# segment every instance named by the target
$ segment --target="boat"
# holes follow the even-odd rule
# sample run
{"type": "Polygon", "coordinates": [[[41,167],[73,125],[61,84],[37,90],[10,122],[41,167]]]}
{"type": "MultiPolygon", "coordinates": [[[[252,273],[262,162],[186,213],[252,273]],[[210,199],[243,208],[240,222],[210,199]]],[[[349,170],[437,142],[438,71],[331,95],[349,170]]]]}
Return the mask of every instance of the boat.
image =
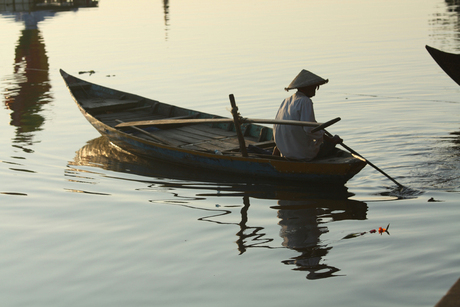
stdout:
{"type": "MultiPolygon", "coordinates": [[[[132,154],[151,159],[171,163],[178,167],[184,167],[215,172],[223,176],[227,174],[247,179],[301,182],[316,184],[344,184],[366,166],[366,161],[362,158],[340,149],[332,156],[307,162],[288,159],[271,154],[275,144],[273,140],[273,129],[258,123],[273,123],[277,120],[262,120],[245,119],[240,116],[231,95],[233,119],[188,109],[88,82],[59,70],[66,85],[81,112],[100,134],[108,138],[111,143],[132,154]]],[[[322,124],[302,122],[297,124],[311,125],[320,128],[322,124]]]]}
{"type": "Polygon", "coordinates": [[[449,76],[460,86],[460,54],[455,54],[442,51],[427,45],[426,48],[427,50],[439,66],[443,69],[445,73],[449,76]]]}

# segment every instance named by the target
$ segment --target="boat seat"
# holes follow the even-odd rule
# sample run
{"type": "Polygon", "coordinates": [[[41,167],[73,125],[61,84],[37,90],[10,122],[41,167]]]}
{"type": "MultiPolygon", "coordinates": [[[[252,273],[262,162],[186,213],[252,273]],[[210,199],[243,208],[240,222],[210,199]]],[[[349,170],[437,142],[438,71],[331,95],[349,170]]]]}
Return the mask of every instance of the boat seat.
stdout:
{"type": "Polygon", "coordinates": [[[138,100],[120,99],[102,99],[94,98],[92,99],[80,99],[82,106],[89,111],[101,112],[105,111],[114,110],[121,108],[125,109],[127,107],[135,107],[139,102],[138,100]]]}

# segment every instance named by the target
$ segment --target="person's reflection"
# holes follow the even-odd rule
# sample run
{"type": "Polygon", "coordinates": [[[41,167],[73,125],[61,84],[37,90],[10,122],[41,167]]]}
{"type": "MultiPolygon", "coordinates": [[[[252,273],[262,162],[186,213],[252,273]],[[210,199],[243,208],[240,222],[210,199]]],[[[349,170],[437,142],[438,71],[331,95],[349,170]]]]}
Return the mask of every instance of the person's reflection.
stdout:
{"type": "Polygon", "coordinates": [[[297,265],[294,270],[305,271],[309,272],[306,277],[308,279],[317,279],[335,276],[339,269],[321,262],[332,247],[322,243],[320,236],[329,231],[325,223],[332,220],[353,219],[366,219],[367,205],[361,202],[346,200],[280,200],[278,208],[279,225],[281,226],[280,235],[283,239],[283,246],[296,251],[300,253],[300,255],[281,262],[287,265],[297,265]]]}

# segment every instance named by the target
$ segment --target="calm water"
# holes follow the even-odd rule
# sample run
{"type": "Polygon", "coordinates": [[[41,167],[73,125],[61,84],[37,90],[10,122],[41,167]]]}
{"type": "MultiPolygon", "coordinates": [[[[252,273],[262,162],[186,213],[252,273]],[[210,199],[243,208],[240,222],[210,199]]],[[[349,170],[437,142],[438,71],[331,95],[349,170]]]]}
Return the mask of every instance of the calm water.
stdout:
{"type": "Polygon", "coordinates": [[[460,276],[460,243],[458,239],[460,210],[460,87],[439,68],[423,47],[427,45],[460,54],[459,6],[441,0],[371,1],[364,0],[212,1],[138,1],[102,0],[97,7],[55,11],[14,12],[0,0],[0,101],[0,203],[0,295],[4,306],[281,306],[433,306],[460,276]],[[233,93],[244,117],[272,118],[287,93],[283,90],[303,67],[331,80],[314,97],[317,119],[322,122],[339,116],[343,119],[328,130],[343,137],[346,143],[416,193],[401,198],[391,193],[395,184],[368,166],[342,189],[273,185],[193,172],[163,163],[145,161],[113,147],[90,126],[76,108],[57,70],[61,68],[73,74],[94,69],[95,74],[81,74],[87,80],[173,104],[228,116],[228,94],[233,93]],[[390,224],[389,235],[368,232],[390,224]]]}

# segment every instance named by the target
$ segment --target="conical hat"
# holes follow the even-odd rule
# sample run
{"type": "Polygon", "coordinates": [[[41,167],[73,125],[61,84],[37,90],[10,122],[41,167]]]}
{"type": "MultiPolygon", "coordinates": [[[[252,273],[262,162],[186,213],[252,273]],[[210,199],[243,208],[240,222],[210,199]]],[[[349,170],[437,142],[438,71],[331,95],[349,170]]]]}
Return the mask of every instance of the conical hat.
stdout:
{"type": "Polygon", "coordinates": [[[328,79],[324,79],[313,73],[304,69],[303,69],[285,90],[287,91],[291,89],[296,89],[304,87],[317,85],[318,86],[322,85],[328,82],[329,81],[328,79]]]}

